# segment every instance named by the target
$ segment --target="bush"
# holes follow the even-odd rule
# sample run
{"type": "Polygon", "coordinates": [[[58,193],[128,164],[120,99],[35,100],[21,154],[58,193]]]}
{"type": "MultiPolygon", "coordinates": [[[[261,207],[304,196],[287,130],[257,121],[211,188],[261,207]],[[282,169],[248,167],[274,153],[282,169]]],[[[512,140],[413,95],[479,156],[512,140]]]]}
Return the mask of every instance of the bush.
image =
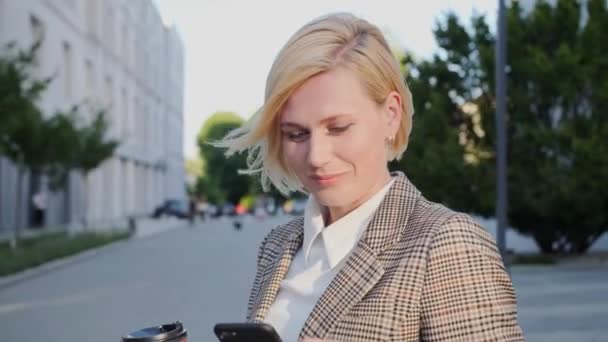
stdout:
{"type": "Polygon", "coordinates": [[[100,233],[98,232],[88,232],[70,236],[65,232],[58,233],[46,234],[41,236],[23,239],[19,249],[12,251],[8,242],[0,242],[0,276],[4,276],[37,266],[50,261],[76,254],[83,251],[108,244],[116,241],[126,239],[130,237],[131,233],[125,230],[100,233]]]}

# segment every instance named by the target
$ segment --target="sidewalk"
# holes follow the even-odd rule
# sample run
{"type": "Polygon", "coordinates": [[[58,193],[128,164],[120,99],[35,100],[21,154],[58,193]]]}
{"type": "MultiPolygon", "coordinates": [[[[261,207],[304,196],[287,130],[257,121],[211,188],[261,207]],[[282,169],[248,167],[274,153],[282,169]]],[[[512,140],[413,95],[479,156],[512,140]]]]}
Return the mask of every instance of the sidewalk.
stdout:
{"type": "MultiPolygon", "coordinates": [[[[175,218],[168,218],[154,219],[145,217],[136,220],[136,232],[133,236],[137,238],[153,235],[172,229],[188,225],[188,221],[175,218]]],[[[21,238],[28,238],[48,234],[65,232],[69,231],[76,232],[86,231],[81,227],[53,226],[41,228],[27,228],[20,230],[21,238]]],[[[0,232],[0,242],[5,241],[9,241],[12,237],[14,233],[12,230],[4,230],[0,232]]],[[[88,231],[97,231],[101,232],[111,229],[109,228],[89,228],[88,231]]],[[[127,223],[119,226],[122,226],[126,229],[128,225],[127,223]]]]}
{"type": "MultiPolygon", "coordinates": [[[[131,240],[145,238],[149,237],[180,228],[188,226],[189,222],[186,220],[181,220],[174,218],[155,219],[145,218],[136,221],[136,230],[130,239],[119,241],[95,248],[91,249],[63,258],[50,261],[39,266],[28,269],[21,272],[0,278],[0,290],[25,280],[40,276],[47,273],[81,261],[87,260],[103,252],[107,252],[122,244],[127,243],[131,240]]],[[[57,232],[66,232],[66,227],[61,228],[29,229],[23,229],[21,237],[30,237],[57,232]]],[[[12,232],[3,232],[0,235],[0,241],[7,241],[12,237],[12,232]]]]}
{"type": "Polygon", "coordinates": [[[136,231],[132,238],[142,238],[159,234],[168,231],[179,228],[185,227],[189,225],[189,221],[188,220],[173,218],[165,218],[159,219],[145,218],[137,220],[136,225],[136,231]]]}
{"type": "Polygon", "coordinates": [[[589,252],[583,255],[578,256],[566,257],[558,258],[557,262],[559,266],[568,267],[587,267],[604,266],[608,266],[608,251],[601,251],[599,252],[589,252]]]}
{"type": "Polygon", "coordinates": [[[580,262],[571,264],[562,264],[547,266],[514,266],[511,270],[512,280],[516,291],[518,308],[518,320],[524,332],[527,341],[534,342],[607,341],[608,331],[606,324],[608,312],[608,264],[597,264],[593,262],[589,263],[580,262]]]}

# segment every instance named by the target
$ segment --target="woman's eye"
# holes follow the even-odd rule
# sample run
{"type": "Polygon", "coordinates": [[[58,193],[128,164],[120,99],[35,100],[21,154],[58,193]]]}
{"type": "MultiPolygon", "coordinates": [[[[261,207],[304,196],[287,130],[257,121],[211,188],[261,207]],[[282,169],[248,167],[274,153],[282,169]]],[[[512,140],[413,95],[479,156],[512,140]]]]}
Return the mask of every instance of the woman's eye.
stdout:
{"type": "Polygon", "coordinates": [[[297,142],[302,141],[306,138],[307,134],[306,132],[299,131],[295,131],[293,132],[289,132],[285,133],[286,136],[288,140],[297,142]]]}
{"type": "Polygon", "coordinates": [[[344,132],[348,130],[352,125],[353,124],[351,124],[344,126],[331,127],[327,130],[331,133],[334,134],[339,134],[344,132]]]}

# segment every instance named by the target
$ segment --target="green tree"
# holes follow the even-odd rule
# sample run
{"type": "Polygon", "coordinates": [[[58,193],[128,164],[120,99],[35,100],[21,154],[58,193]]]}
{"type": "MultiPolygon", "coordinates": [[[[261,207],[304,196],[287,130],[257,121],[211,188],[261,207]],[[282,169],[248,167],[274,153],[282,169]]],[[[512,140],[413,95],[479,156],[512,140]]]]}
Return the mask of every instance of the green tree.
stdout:
{"type": "Polygon", "coordinates": [[[120,142],[108,137],[109,124],[107,120],[107,114],[105,110],[99,110],[93,111],[93,117],[90,122],[84,123],[79,118],[83,117],[86,110],[79,106],[73,106],[70,110],[57,112],[47,120],[46,129],[47,135],[53,139],[48,143],[46,152],[47,160],[46,174],[49,178],[51,190],[57,190],[63,187],[70,171],[75,170],[79,172],[84,179],[84,193],[82,219],[83,225],[87,228],[88,198],[88,179],[89,173],[98,167],[102,163],[113,155],[120,142]]]}
{"type": "Polygon", "coordinates": [[[608,11],[606,1],[592,0],[587,2],[588,17],[584,23],[581,2],[561,0],[555,6],[539,1],[530,15],[525,15],[515,2],[508,14],[509,36],[508,45],[510,70],[508,80],[511,148],[509,158],[513,166],[509,171],[510,220],[517,229],[533,236],[540,248],[546,253],[584,253],[608,228],[608,150],[603,140],[608,136],[608,56],[605,52],[608,47],[608,11]]]}
{"type": "Polygon", "coordinates": [[[15,43],[7,44],[6,53],[0,56],[0,154],[6,157],[16,165],[18,174],[16,206],[17,218],[11,243],[13,249],[17,248],[20,239],[21,221],[23,180],[26,172],[43,169],[48,160],[45,150],[51,137],[45,134],[45,119],[36,103],[50,82],[50,78],[44,79],[38,79],[32,75],[32,71],[36,64],[36,54],[40,46],[39,41],[26,50],[17,50],[15,43]]]}
{"type": "Polygon", "coordinates": [[[417,60],[406,54],[401,60],[413,97],[415,112],[408,150],[400,162],[392,163],[391,168],[403,169],[430,199],[447,205],[457,210],[477,213],[487,216],[493,212],[494,204],[493,186],[494,170],[485,166],[492,158],[492,149],[487,146],[488,128],[483,121],[483,114],[491,111],[491,100],[482,91],[488,81],[480,77],[480,72],[486,67],[493,68],[491,52],[493,39],[481,17],[474,17],[472,23],[476,33],[471,36],[452,13],[443,20],[437,23],[434,32],[440,51],[429,60],[417,60]]]}
{"type": "MultiPolygon", "coordinates": [[[[608,229],[608,190],[608,152],[601,138],[608,135],[606,107],[608,103],[608,57],[604,52],[607,48],[608,17],[605,0],[591,0],[587,2],[589,17],[583,22],[581,3],[576,1],[562,0],[553,6],[539,0],[530,13],[525,13],[514,1],[508,11],[508,102],[509,220],[516,229],[533,237],[544,253],[583,253],[608,229]]],[[[474,16],[468,26],[463,25],[454,14],[448,14],[436,27],[435,34],[440,50],[430,61],[415,62],[404,58],[417,108],[411,146],[402,165],[425,190],[430,190],[431,198],[439,199],[457,208],[487,215],[493,211],[494,187],[494,39],[483,16],[474,16]]]]}
{"type": "Polygon", "coordinates": [[[79,132],[77,126],[78,107],[74,106],[69,111],[57,111],[49,118],[46,121],[45,135],[53,139],[46,145],[46,150],[47,164],[45,173],[49,180],[49,187],[51,191],[57,191],[63,188],[69,174],[73,167],[73,162],[78,152],[78,145],[74,143],[79,140],[79,132]]]}
{"type": "Polygon", "coordinates": [[[234,204],[238,203],[241,197],[249,193],[252,188],[252,180],[250,176],[239,174],[237,170],[246,169],[246,154],[241,154],[226,158],[223,150],[210,145],[209,142],[217,141],[224,137],[230,131],[243,125],[243,119],[234,113],[230,112],[216,112],[207,120],[201,129],[198,136],[198,145],[202,160],[204,161],[204,166],[203,177],[198,178],[196,188],[199,195],[205,195],[211,203],[220,203],[228,201],[234,204]]]}
{"type": "Polygon", "coordinates": [[[4,46],[3,53],[0,57],[0,153],[5,155],[18,153],[18,147],[10,140],[16,131],[22,130],[28,121],[40,122],[42,117],[36,103],[42,93],[47,87],[51,80],[50,78],[40,79],[33,76],[32,71],[36,64],[36,56],[41,43],[37,42],[27,49],[23,50],[17,48],[16,43],[12,42],[4,46]],[[23,113],[24,117],[20,117],[17,113],[23,113]]]}
{"type": "Polygon", "coordinates": [[[84,193],[83,214],[82,221],[85,228],[88,226],[87,218],[88,214],[88,174],[112,156],[119,145],[119,141],[108,137],[109,123],[107,119],[107,111],[103,110],[95,110],[93,116],[92,120],[88,123],[77,128],[75,133],[76,139],[74,142],[75,149],[71,159],[71,167],[80,172],[84,179],[85,189],[84,193]]]}
{"type": "Polygon", "coordinates": [[[20,238],[20,232],[23,225],[21,221],[23,184],[26,173],[46,175],[49,179],[51,190],[57,190],[63,186],[71,169],[79,169],[86,179],[89,172],[113,154],[119,142],[106,138],[108,126],[104,110],[97,111],[89,124],[78,126],[79,107],[75,106],[66,112],[60,111],[47,116],[40,109],[37,102],[52,80],[51,78],[40,79],[33,76],[33,69],[36,65],[37,52],[40,46],[40,41],[25,50],[18,50],[14,42],[6,46],[6,54],[0,55],[0,154],[6,157],[15,164],[18,172],[16,208],[17,218],[11,243],[12,248],[17,248],[20,238]]]}

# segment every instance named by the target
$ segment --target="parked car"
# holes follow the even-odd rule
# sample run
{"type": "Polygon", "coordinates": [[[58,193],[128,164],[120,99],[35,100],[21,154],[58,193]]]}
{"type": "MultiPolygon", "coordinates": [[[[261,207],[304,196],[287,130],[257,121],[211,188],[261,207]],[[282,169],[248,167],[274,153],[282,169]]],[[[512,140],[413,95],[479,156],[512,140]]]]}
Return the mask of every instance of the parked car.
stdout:
{"type": "Polygon", "coordinates": [[[216,218],[220,216],[221,214],[218,206],[214,204],[209,204],[208,209],[208,211],[209,217],[214,218],[216,218]]]}
{"type": "Polygon", "coordinates": [[[306,207],[307,201],[307,199],[303,198],[298,198],[293,200],[293,204],[291,213],[290,214],[295,216],[299,216],[303,215],[306,207]]]}
{"type": "Polygon", "coordinates": [[[222,216],[235,216],[236,214],[235,206],[233,204],[229,203],[226,203],[221,206],[220,211],[222,216]]]}
{"type": "Polygon", "coordinates": [[[279,208],[274,198],[268,198],[264,207],[265,210],[268,215],[272,215],[272,216],[276,215],[279,208]]]}
{"type": "Polygon", "coordinates": [[[165,216],[171,216],[183,219],[189,218],[190,214],[189,201],[182,199],[166,199],[165,202],[155,209],[152,215],[153,218],[159,218],[165,216]]]}

